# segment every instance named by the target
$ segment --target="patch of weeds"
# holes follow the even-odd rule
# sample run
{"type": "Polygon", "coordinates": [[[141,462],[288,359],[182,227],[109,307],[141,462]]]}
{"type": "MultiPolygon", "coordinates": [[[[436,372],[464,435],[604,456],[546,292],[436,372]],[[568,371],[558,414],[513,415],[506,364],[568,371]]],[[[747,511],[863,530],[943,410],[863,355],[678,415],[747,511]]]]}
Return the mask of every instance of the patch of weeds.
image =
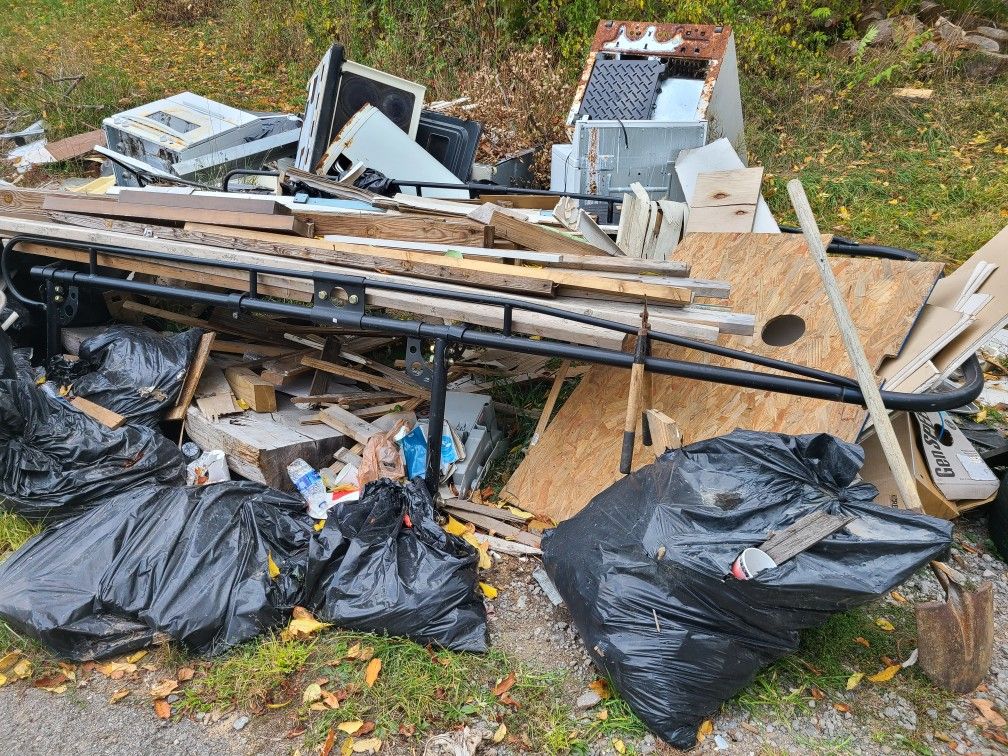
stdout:
{"type": "Polygon", "coordinates": [[[807,750],[806,752],[824,756],[847,754],[854,752],[854,740],[852,736],[829,738],[810,737],[802,734],[795,734],[795,742],[807,750]]]}
{"type": "Polygon", "coordinates": [[[872,739],[880,745],[887,746],[900,752],[918,754],[922,756],[934,756],[935,751],[926,744],[920,741],[901,733],[894,732],[890,730],[875,730],[872,734],[872,739]]]}
{"type": "Polygon", "coordinates": [[[41,525],[31,523],[20,516],[11,512],[1,511],[0,516],[0,561],[21,547],[25,542],[42,531],[41,525]]]}
{"type": "Polygon", "coordinates": [[[788,720],[798,708],[805,710],[808,694],[801,689],[792,687],[783,679],[779,666],[773,666],[759,674],[753,682],[735,698],[736,702],[755,718],[759,718],[769,714],[779,721],[788,720]]]}
{"type": "Polygon", "coordinates": [[[198,676],[183,692],[183,707],[198,711],[208,711],[236,706],[256,710],[264,707],[274,689],[278,688],[286,679],[304,666],[312,650],[312,645],[301,641],[283,640],[276,634],[269,634],[241,646],[209,667],[205,676],[198,676]]]}

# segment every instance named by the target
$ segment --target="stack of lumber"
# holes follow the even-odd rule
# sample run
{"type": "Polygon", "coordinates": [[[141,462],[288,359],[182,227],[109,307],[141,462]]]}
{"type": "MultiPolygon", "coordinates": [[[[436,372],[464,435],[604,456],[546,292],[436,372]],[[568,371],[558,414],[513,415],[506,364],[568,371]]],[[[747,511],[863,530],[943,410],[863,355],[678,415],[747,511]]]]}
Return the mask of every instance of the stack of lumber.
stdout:
{"type": "MultiPolygon", "coordinates": [[[[613,253],[563,229],[550,212],[413,197],[375,198],[373,204],[395,209],[365,211],[314,205],[308,213],[276,197],[231,195],[190,190],[127,189],[101,196],[4,188],[0,193],[0,235],[31,234],[48,238],[123,247],[196,260],[251,264],[285,270],[360,275],[365,271],[372,280],[469,293],[476,290],[635,326],[646,300],[654,330],[710,342],[721,334],[752,335],[754,318],[724,306],[730,287],[721,279],[691,277],[689,265],[680,260],[644,259],[613,253]]],[[[366,304],[420,316],[500,328],[503,313],[499,306],[450,301],[428,294],[370,289],[366,304]]],[[[247,276],[238,271],[171,260],[134,260],[103,253],[98,260],[103,266],[233,290],[245,290],[247,276]]],[[[601,347],[621,348],[622,334],[548,315],[515,310],[514,332],[601,347]]],[[[307,303],[313,297],[312,282],[278,273],[260,276],[259,292],[307,303]]],[[[85,260],[85,253],[37,244],[21,250],[67,260],[85,260]]]]}

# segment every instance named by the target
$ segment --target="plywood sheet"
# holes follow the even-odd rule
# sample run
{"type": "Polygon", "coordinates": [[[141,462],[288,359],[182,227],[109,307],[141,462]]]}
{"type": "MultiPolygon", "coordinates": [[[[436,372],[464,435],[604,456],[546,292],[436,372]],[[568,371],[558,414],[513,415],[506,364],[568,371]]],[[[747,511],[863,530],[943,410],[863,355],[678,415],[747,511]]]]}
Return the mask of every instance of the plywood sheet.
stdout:
{"type": "MultiPolygon", "coordinates": [[[[789,234],[695,234],[676,247],[675,258],[692,264],[694,275],[728,280],[732,286],[730,305],[756,314],[756,335],[723,337],[722,344],[850,376],[852,370],[816,267],[801,236],[789,234]],[[790,346],[769,346],[759,337],[767,323],[779,315],[797,315],[805,321],[806,332],[790,346]]],[[[591,497],[616,480],[630,372],[612,368],[592,367],[507,484],[504,492],[532,511],[563,519],[575,514],[591,497]]],[[[678,422],[687,443],[742,428],[797,433],[829,432],[852,441],[863,424],[863,410],[858,407],[692,380],[654,376],[654,407],[678,422]]],[[[873,366],[878,367],[884,356],[897,354],[942,269],[941,264],[831,257],[830,262],[873,366]]],[[[669,345],[654,345],[654,355],[742,368],[739,363],[669,345]]],[[[638,468],[654,457],[639,444],[633,461],[638,468]]]]}

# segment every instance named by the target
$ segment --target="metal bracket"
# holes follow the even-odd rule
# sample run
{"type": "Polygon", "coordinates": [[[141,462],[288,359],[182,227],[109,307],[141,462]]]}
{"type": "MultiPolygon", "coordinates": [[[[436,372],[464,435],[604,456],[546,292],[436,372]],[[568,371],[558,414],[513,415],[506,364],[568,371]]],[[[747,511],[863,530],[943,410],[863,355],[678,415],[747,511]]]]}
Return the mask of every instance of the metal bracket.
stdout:
{"type": "Polygon", "coordinates": [[[336,282],[322,278],[313,278],[313,288],[314,292],[313,309],[320,310],[328,315],[333,322],[352,327],[360,327],[361,321],[365,313],[365,287],[364,283],[356,284],[351,284],[344,281],[336,282]],[[337,304],[337,297],[339,292],[346,292],[346,304],[337,304]]]}
{"type": "Polygon", "coordinates": [[[405,366],[405,375],[415,383],[423,387],[429,388],[433,380],[433,369],[430,363],[424,356],[422,349],[423,345],[420,339],[413,337],[408,337],[406,341],[405,366]]]}

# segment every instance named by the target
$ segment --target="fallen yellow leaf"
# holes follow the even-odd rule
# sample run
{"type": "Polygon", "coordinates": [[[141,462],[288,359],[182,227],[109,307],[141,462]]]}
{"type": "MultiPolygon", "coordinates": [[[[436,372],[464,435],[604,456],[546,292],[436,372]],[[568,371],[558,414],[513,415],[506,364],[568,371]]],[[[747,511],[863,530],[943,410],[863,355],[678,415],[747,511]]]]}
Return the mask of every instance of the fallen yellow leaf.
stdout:
{"type": "Polygon", "coordinates": [[[280,570],[275,562],[272,557],[271,551],[268,551],[268,574],[270,578],[275,580],[280,574],[280,570]]]}
{"type": "Polygon", "coordinates": [[[137,669],[136,665],[131,663],[112,662],[95,665],[95,669],[103,675],[112,679],[121,679],[124,675],[134,673],[137,669]]]}
{"type": "Polygon", "coordinates": [[[1002,728],[1008,724],[1003,716],[995,710],[991,702],[985,699],[976,698],[971,701],[976,708],[980,711],[985,720],[995,727],[1002,728]]]}
{"type": "Polygon", "coordinates": [[[493,743],[501,743],[505,738],[507,733],[507,729],[505,723],[501,723],[496,730],[493,735],[492,739],[493,743]]]}
{"type": "Polygon", "coordinates": [[[889,593],[891,598],[898,603],[903,604],[908,602],[907,598],[898,591],[894,590],[889,593]]]}
{"type": "Polygon", "coordinates": [[[479,586],[485,598],[492,600],[497,597],[498,591],[493,585],[483,582],[479,582],[479,586]]]}
{"type": "Polygon", "coordinates": [[[353,751],[353,744],[354,740],[351,736],[343,740],[340,751],[341,756],[349,756],[353,751]]]}
{"type": "Polygon", "coordinates": [[[292,703],[293,699],[285,701],[270,703],[266,704],[267,709],[278,709],[286,707],[292,703]]]}
{"type": "Polygon", "coordinates": [[[701,742],[713,732],[713,721],[707,718],[699,727],[697,733],[697,741],[701,742]]]}
{"type": "Polygon", "coordinates": [[[26,679],[31,676],[33,667],[30,661],[26,659],[23,659],[16,664],[15,664],[12,670],[13,674],[20,679],[26,679]]]}
{"type": "Polygon", "coordinates": [[[322,690],[320,685],[316,683],[310,683],[305,689],[303,693],[302,700],[303,703],[308,704],[318,701],[322,698],[322,690]]]}
{"type": "Polygon", "coordinates": [[[0,658],[0,672],[5,672],[12,668],[23,655],[17,651],[11,651],[0,658]]]}
{"type": "Polygon", "coordinates": [[[355,659],[359,657],[361,650],[361,643],[354,643],[348,650],[346,654],[346,659],[355,659]]]}
{"type": "Polygon", "coordinates": [[[883,670],[867,678],[872,682],[877,683],[889,682],[900,670],[902,668],[900,664],[894,664],[888,666],[883,670]]]}
{"type": "Polygon", "coordinates": [[[168,679],[160,682],[151,687],[150,692],[151,696],[156,699],[165,698],[172,693],[178,688],[178,681],[173,679],[168,679]]]}
{"type": "Polygon", "coordinates": [[[608,718],[608,709],[602,708],[597,711],[596,718],[601,721],[606,721],[608,718]]]}
{"type": "Polygon", "coordinates": [[[620,739],[613,739],[612,744],[615,751],[619,754],[625,754],[627,749],[625,743],[620,739]]]}
{"type": "Polygon", "coordinates": [[[521,517],[527,521],[532,519],[536,516],[531,513],[512,505],[509,505],[504,508],[517,516],[521,517]]]}
{"type": "Polygon", "coordinates": [[[185,667],[181,667],[177,672],[177,679],[181,682],[185,682],[193,679],[195,672],[194,668],[185,667]]]}
{"type": "Polygon", "coordinates": [[[492,565],[492,561],[489,555],[489,548],[486,542],[482,542],[472,533],[466,533],[461,537],[476,550],[479,558],[478,569],[489,569],[492,565]]]}
{"type": "Polygon", "coordinates": [[[864,672],[854,672],[848,679],[846,685],[846,690],[852,690],[859,685],[864,676],[864,672]]]}
{"type": "Polygon", "coordinates": [[[870,648],[870,644],[868,640],[861,636],[859,636],[854,639],[854,642],[863,646],[866,648],[870,648]]]}
{"type": "Polygon", "coordinates": [[[148,654],[148,650],[141,650],[132,654],[126,658],[126,662],[132,664],[136,663],[143,658],[148,654]]]}
{"type": "Polygon", "coordinates": [[[373,687],[379,675],[382,665],[382,660],[376,657],[371,659],[366,668],[365,675],[365,682],[368,687],[373,687]]]}
{"type": "Polygon", "coordinates": [[[443,526],[445,531],[452,535],[461,537],[471,532],[470,527],[462,523],[453,517],[449,515],[447,523],[443,526]]]}
{"type": "Polygon", "coordinates": [[[112,704],[116,703],[124,698],[130,694],[130,689],[126,688],[120,688],[113,692],[109,699],[109,703],[112,704]]]}
{"type": "Polygon", "coordinates": [[[371,660],[374,655],[375,651],[374,647],[370,646],[363,646],[360,650],[358,656],[358,660],[364,662],[371,660]]]}
{"type": "Polygon", "coordinates": [[[337,727],[338,730],[352,736],[360,730],[364,723],[362,720],[351,720],[340,723],[337,727]]]}
{"type": "Polygon", "coordinates": [[[333,709],[340,709],[339,698],[335,694],[328,691],[322,690],[322,699],[328,708],[333,709]]]}
{"type": "Polygon", "coordinates": [[[884,618],[878,618],[876,621],[876,625],[881,629],[886,632],[891,632],[895,630],[894,626],[888,619],[884,618]]]}
{"type": "Polygon", "coordinates": [[[2,673],[0,673],[0,687],[4,686],[8,681],[8,680],[7,676],[2,673]]]}
{"type": "Polygon", "coordinates": [[[608,700],[611,696],[611,691],[607,681],[601,678],[597,678],[588,685],[589,689],[593,691],[603,700],[608,700]]]}
{"type": "Polygon", "coordinates": [[[290,621],[288,625],[281,633],[281,638],[286,640],[297,639],[306,639],[331,625],[327,623],[320,622],[305,611],[303,615],[299,616],[295,614],[290,621]]]}
{"type": "Polygon", "coordinates": [[[382,748],[382,740],[379,738],[369,738],[367,739],[360,739],[352,744],[352,753],[359,753],[370,754],[377,753],[382,748]]]}

